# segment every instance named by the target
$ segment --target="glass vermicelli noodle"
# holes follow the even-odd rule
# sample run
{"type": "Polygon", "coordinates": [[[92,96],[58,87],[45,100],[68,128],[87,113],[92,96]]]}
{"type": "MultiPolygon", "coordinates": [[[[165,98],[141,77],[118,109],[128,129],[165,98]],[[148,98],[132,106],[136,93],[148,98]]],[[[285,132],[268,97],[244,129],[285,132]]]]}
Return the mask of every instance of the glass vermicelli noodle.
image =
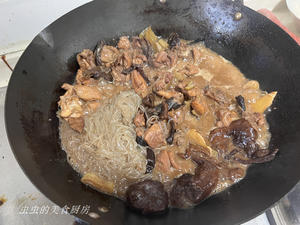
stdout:
{"type": "Polygon", "coordinates": [[[61,133],[62,140],[63,148],[68,154],[71,164],[76,167],[79,173],[83,175],[89,172],[93,172],[103,177],[108,180],[136,180],[144,176],[146,160],[145,155],[145,149],[136,143],[136,136],[134,126],[131,122],[137,112],[141,99],[133,90],[128,91],[124,91],[114,97],[103,103],[103,106],[85,120],[85,131],[83,135],[74,134],[67,137],[70,138],[67,143],[64,140],[65,137],[64,132],[74,132],[67,126],[62,126],[61,133]],[[88,155],[89,159],[85,159],[88,155]]]}

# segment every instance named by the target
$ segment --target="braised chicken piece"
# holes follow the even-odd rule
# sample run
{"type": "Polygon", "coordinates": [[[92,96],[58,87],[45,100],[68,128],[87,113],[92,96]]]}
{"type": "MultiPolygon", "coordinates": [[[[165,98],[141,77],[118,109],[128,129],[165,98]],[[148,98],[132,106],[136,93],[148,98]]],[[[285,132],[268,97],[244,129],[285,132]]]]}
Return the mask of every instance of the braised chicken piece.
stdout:
{"type": "Polygon", "coordinates": [[[136,127],[144,127],[146,125],[145,121],[144,112],[140,111],[136,114],[136,115],[134,119],[134,123],[136,127]]]}
{"type": "Polygon", "coordinates": [[[82,84],[82,82],[86,80],[86,78],[83,74],[83,71],[80,69],[77,70],[75,81],[76,79],[76,83],[81,84],[82,84]]]}
{"type": "Polygon", "coordinates": [[[80,67],[80,69],[84,70],[88,70],[91,69],[96,66],[95,62],[95,58],[93,53],[92,51],[88,49],[84,49],[81,53],[77,54],[77,61],[80,67]]]}
{"type": "Polygon", "coordinates": [[[82,85],[89,86],[96,86],[98,83],[98,81],[92,78],[85,80],[82,82],[82,85]]]}
{"type": "Polygon", "coordinates": [[[147,142],[150,147],[154,148],[158,148],[166,144],[166,136],[163,129],[163,123],[155,123],[149,128],[145,131],[144,138],[146,142],[147,142]]]}
{"type": "Polygon", "coordinates": [[[148,59],[147,58],[144,54],[142,49],[134,49],[133,52],[133,57],[132,61],[134,66],[139,67],[140,67],[145,63],[146,63],[148,59]]]}
{"type": "Polygon", "coordinates": [[[170,64],[170,58],[169,60],[167,52],[163,51],[160,52],[155,55],[155,58],[153,62],[154,66],[160,68],[158,67],[169,66],[170,64]]]}
{"type": "Polygon", "coordinates": [[[177,85],[176,90],[181,91],[179,92],[183,93],[185,100],[191,100],[193,98],[198,96],[203,95],[201,90],[196,86],[191,86],[194,84],[190,82],[182,82],[177,85]]]}
{"type": "Polygon", "coordinates": [[[233,121],[239,119],[237,112],[231,110],[225,109],[221,109],[216,112],[216,116],[219,121],[217,122],[217,126],[220,127],[224,127],[222,126],[228,127],[231,123],[233,121]]]}
{"type": "Polygon", "coordinates": [[[65,94],[64,95],[65,97],[70,96],[72,96],[74,93],[74,86],[67,83],[65,83],[60,87],[65,90],[66,90],[65,94]]]}
{"type": "Polygon", "coordinates": [[[101,56],[100,57],[102,62],[109,66],[113,64],[117,59],[119,55],[119,53],[118,49],[112,46],[104,45],[101,52],[101,56]]]}
{"type": "Polygon", "coordinates": [[[183,94],[179,92],[172,90],[165,91],[161,90],[162,91],[157,91],[156,93],[161,96],[167,99],[171,99],[172,98],[177,102],[181,104],[183,102],[184,98],[183,94]]]}
{"type": "Polygon", "coordinates": [[[132,57],[129,51],[124,51],[122,56],[121,59],[121,65],[122,65],[124,69],[127,69],[131,68],[132,64],[132,57]]]}
{"type": "Polygon", "coordinates": [[[79,133],[83,133],[82,132],[84,128],[84,121],[83,117],[81,117],[75,118],[71,117],[67,119],[67,120],[69,124],[72,129],[79,132],[79,133]]]}
{"type": "Polygon", "coordinates": [[[185,119],[185,113],[186,113],[183,108],[180,108],[176,110],[172,110],[168,112],[169,117],[173,120],[171,121],[174,121],[177,126],[183,123],[185,119]]]}
{"type": "Polygon", "coordinates": [[[207,104],[204,100],[204,99],[199,97],[195,99],[191,102],[191,106],[196,113],[196,114],[201,115],[205,114],[208,110],[208,108],[207,104]]]}
{"type": "Polygon", "coordinates": [[[123,67],[121,66],[117,66],[113,68],[112,69],[112,76],[115,83],[119,83],[123,84],[129,81],[130,80],[130,76],[127,74],[123,74],[123,67]]]}
{"type": "Polygon", "coordinates": [[[98,88],[97,86],[92,86],[80,85],[76,85],[75,84],[74,89],[78,97],[83,100],[86,101],[100,100],[101,98],[101,93],[98,88]]]}
{"type": "Polygon", "coordinates": [[[74,87],[71,85],[65,83],[62,86],[63,89],[67,90],[65,94],[64,95],[60,97],[60,101],[58,103],[61,109],[60,114],[60,116],[64,118],[71,117],[75,118],[82,117],[83,115],[83,109],[82,105],[83,105],[79,98],[74,93],[74,87]]]}
{"type": "Polygon", "coordinates": [[[121,49],[129,49],[131,46],[131,44],[128,37],[124,36],[120,37],[118,44],[118,48],[121,49]]]}
{"type": "Polygon", "coordinates": [[[157,80],[155,81],[154,86],[155,91],[159,91],[164,90],[167,86],[172,80],[173,78],[173,74],[169,72],[167,72],[162,74],[161,74],[157,80]]]}
{"type": "Polygon", "coordinates": [[[133,65],[138,66],[142,65],[143,63],[147,61],[147,60],[146,56],[141,54],[142,55],[138,55],[133,58],[133,65]]]}
{"type": "Polygon", "coordinates": [[[147,84],[145,80],[140,73],[136,70],[135,70],[131,72],[131,76],[132,86],[137,94],[141,96],[142,98],[146,97],[148,93],[148,89],[147,84]]]}
{"type": "Polygon", "coordinates": [[[206,96],[214,100],[219,104],[230,104],[231,100],[229,99],[228,98],[225,93],[221,90],[217,88],[209,87],[209,86],[205,88],[204,93],[206,96]]]}
{"type": "Polygon", "coordinates": [[[177,56],[174,52],[170,51],[168,52],[164,51],[160,51],[162,52],[157,53],[154,57],[153,63],[154,67],[160,68],[163,67],[172,67],[176,64],[177,60],[177,56]]]}
{"type": "Polygon", "coordinates": [[[171,165],[168,153],[166,150],[161,150],[159,154],[156,157],[156,168],[161,171],[165,173],[169,173],[171,168],[171,165]]]}
{"type": "Polygon", "coordinates": [[[66,120],[71,128],[80,133],[83,131],[84,126],[83,111],[83,106],[82,108],[83,103],[80,100],[75,94],[74,87],[71,85],[65,83],[65,84],[62,85],[62,88],[66,90],[66,93],[62,96],[60,98],[60,102],[59,100],[58,104],[60,107],[61,111],[60,112],[60,116],[66,120]]]}

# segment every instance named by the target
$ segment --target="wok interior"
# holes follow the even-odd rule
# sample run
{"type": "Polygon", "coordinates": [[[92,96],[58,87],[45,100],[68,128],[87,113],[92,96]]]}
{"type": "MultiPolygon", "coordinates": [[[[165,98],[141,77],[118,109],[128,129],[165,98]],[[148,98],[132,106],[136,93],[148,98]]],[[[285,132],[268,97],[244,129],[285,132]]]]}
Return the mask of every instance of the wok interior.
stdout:
{"type": "MultiPolygon", "coordinates": [[[[151,224],[182,224],[188,219],[193,224],[229,224],[241,222],[254,216],[280,199],[299,179],[299,134],[300,119],[297,115],[300,109],[295,99],[300,98],[300,90],[296,87],[300,82],[300,68],[298,64],[300,57],[299,47],[278,28],[262,17],[242,6],[231,2],[226,4],[218,1],[193,1],[189,3],[181,1],[171,1],[164,5],[158,2],[137,0],[128,2],[109,1],[93,2],[65,16],[40,33],[26,50],[19,62],[10,81],[6,98],[6,125],[10,143],[18,161],[33,183],[50,199],[61,206],[68,205],[90,205],[93,212],[97,212],[97,206],[105,206],[110,208],[109,212],[101,215],[101,223],[106,224],[139,224],[151,221],[151,224]],[[57,108],[56,103],[61,94],[60,85],[65,82],[70,82],[77,69],[75,55],[83,48],[93,48],[99,40],[109,40],[123,34],[133,35],[151,24],[155,32],[165,37],[174,30],[184,39],[203,40],[207,46],[232,62],[250,79],[257,79],[265,91],[278,90],[279,95],[274,104],[276,109],[267,117],[272,135],[271,146],[279,147],[281,153],[272,162],[251,167],[244,180],[221,193],[212,197],[197,207],[189,210],[171,210],[167,214],[151,217],[144,217],[129,211],[121,201],[99,193],[81,184],[80,178],[66,162],[66,156],[60,147],[58,132],[57,108]],[[233,16],[236,11],[242,12],[243,18],[239,21],[234,21],[233,16]]],[[[86,215],[81,215],[86,221],[94,221],[86,215]]]]}

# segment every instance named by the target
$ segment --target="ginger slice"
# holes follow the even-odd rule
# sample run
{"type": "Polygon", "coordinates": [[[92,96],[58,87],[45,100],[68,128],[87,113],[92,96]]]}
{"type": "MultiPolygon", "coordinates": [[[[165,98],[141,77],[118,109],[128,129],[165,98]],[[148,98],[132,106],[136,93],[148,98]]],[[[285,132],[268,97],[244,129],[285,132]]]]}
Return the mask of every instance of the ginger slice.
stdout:
{"type": "Polygon", "coordinates": [[[100,177],[95,174],[91,173],[87,173],[81,178],[81,182],[92,187],[93,188],[99,191],[111,194],[114,192],[114,186],[113,182],[106,180],[100,177]]]}
{"type": "Polygon", "coordinates": [[[273,101],[277,94],[277,92],[275,91],[265,95],[257,100],[255,103],[251,104],[251,108],[253,112],[261,113],[265,113],[263,112],[272,105],[273,101]]]}

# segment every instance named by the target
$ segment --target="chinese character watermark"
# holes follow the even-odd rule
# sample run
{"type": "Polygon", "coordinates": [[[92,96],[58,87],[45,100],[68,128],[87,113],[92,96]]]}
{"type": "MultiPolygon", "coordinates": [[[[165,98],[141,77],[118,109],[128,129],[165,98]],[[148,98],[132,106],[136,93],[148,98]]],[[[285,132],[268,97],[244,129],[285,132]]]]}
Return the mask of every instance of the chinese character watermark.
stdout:
{"type": "Polygon", "coordinates": [[[69,215],[86,215],[89,213],[90,209],[90,205],[66,205],[61,208],[55,205],[54,206],[44,205],[38,206],[40,205],[35,205],[28,207],[30,206],[23,205],[23,206],[19,208],[19,212],[18,213],[22,215],[69,215]]]}

